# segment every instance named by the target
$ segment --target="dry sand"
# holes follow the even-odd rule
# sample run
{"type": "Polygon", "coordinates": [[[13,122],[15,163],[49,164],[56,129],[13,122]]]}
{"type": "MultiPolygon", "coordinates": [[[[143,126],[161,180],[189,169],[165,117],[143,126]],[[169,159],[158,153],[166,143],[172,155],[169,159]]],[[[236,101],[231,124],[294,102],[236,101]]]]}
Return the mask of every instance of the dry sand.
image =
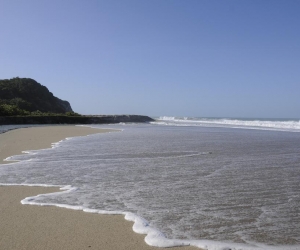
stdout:
{"type": "MultiPolygon", "coordinates": [[[[14,186],[2,186],[0,189],[0,249],[11,250],[33,250],[37,249],[54,250],[58,249],[71,250],[82,249],[125,250],[152,250],[157,248],[148,246],[144,241],[144,235],[135,234],[132,230],[132,222],[126,221],[121,215],[103,215],[93,214],[61,208],[53,207],[44,207],[29,205],[23,205],[19,202],[26,197],[43,193],[59,191],[57,188],[31,187],[14,186]]],[[[49,127],[44,127],[24,128],[10,131],[0,135],[0,160],[15,154],[20,154],[23,150],[37,149],[50,147],[51,143],[64,139],[65,137],[80,136],[94,133],[105,132],[100,130],[83,127],[67,126],[53,126],[49,127]]],[[[169,248],[167,249],[185,250],[200,249],[192,247],[182,247],[178,248],[169,248]]]]}

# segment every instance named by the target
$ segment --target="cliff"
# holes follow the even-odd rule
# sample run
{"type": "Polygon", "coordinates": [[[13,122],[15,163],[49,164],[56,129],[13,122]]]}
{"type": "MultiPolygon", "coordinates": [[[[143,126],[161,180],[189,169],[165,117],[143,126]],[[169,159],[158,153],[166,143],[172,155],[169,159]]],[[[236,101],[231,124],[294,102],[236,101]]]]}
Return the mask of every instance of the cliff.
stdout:
{"type": "Polygon", "coordinates": [[[7,105],[21,111],[30,112],[38,111],[42,112],[59,113],[73,112],[70,103],[66,101],[62,100],[55,96],[44,86],[32,79],[28,78],[20,78],[16,77],[11,79],[0,80],[0,105],[7,105]]]}
{"type": "Polygon", "coordinates": [[[11,78],[13,79],[0,80],[0,125],[25,124],[102,124],[126,122],[149,122],[154,120],[150,117],[137,115],[96,115],[84,116],[73,112],[69,102],[60,99],[55,96],[44,86],[32,79],[28,78],[18,78],[11,78]]]}

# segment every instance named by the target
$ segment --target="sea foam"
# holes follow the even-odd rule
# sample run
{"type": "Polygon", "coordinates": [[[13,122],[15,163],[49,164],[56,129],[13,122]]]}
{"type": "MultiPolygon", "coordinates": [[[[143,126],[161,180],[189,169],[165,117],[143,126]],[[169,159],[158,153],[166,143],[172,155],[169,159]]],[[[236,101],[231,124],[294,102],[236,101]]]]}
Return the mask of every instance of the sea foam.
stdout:
{"type": "MultiPolygon", "coordinates": [[[[297,173],[294,172],[299,163],[293,152],[298,153],[297,140],[287,134],[261,133],[238,133],[208,128],[193,130],[164,129],[163,127],[147,125],[140,126],[130,125],[121,133],[104,134],[65,140],[52,144],[53,148],[37,151],[27,151],[25,155],[11,157],[19,162],[0,169],[1,182],[13,185],[59,187],[62,191],[49,194],[43,194],[23,199],[21,204],[62,207],[91,213],[106,214],[118,214],[133,222],[133,231],[145,235],[145,242],[151,246],[164,247],[190,245],[209,250],[254,250],[261,249],[280,250],[300,250],[299,245],[281,245],[273,246],[254,241],[244,236],[249,229],[237,228],[236,233],[242,235],[245,243],[234,243],[232,239],[225,240],[209,240],[205,237],[193,237],[193,234],[184,240],[172,236],[172,227],[178,229],[178,235],[183,238],[185,234],[180,228],[196,222],[191,226],[196,228],[198,222],[194,219],[200,216],[201,230],[209,232],[217,239],[219,234],[204,226],[215,226],[218,221],[238,222],[242,217],[261,209],[261,216],[255,217],[257,226],[273,216],[281,216],[266,203],[263,207],[260,203],[270,200],[274,207],[274,201],[271,195],[273,191],[280,213],[286,216],[284,204],[285,196],[288,200],[290,208],[298,203],[295,186],[297,173]],[[262,171],[261,161],[268,162],[264,171],[262,171]],[[287,165],[282,175],[279,167],[283,164],[287,165]],[[200,203],[190,203],[196,196],[200,203]],[[169,213],[171,217],[183,219],[167,220],[169,213]],[[255,209],[246,210],[250,203],[255,209]],[[249,195],[253,202],[243,199],[249,195]],[[274,142],[274,135],[278,143],[278,147],[274,142]],[[288,152],[289,156],[285,158],[284,152],[288,152]],[[256,183],[253,191],[251,183],[256,183]],[[225,210],[231,206],[236,209],[225,210]],[[288,190],[288,194],[279,190],[288,190]],[[265,142],[260,147],[258,143],[265,142]],[[200,184],[199,189],[193,189],[200,184]],[[285,148],[278,148],[283,144],[285,148]],[[249,170],[249,161],[252,165],[249,170]],[[215,199],[208,200],[210,196],[215,199]],[[293,144],[288,144],[291,139],[293,144]],[[264,186],[267,179],[268,185],[264,186]],[[160,214],[164,215],[161,219],[160,214]]],[[[249,225],[244,222],[240,225],[249,225]]]]}
{"type": "Polygon", "coordinates": [[[212,118],[211,118],[175,117],[162,116],[157,119],[150,124],[162,125],[177,126],[207,126],[211,127],[212,126],[222,127],[239,128],[250,129],[273,130],[294,132],[300,132],[300,120],[273,120],[245,119],[246,120],[240,119],[212,118]]]}
{"type": "Polygon", "coordinates": [[[21,204],[26,205],[52,206],[91,213],[106,215],[124,215],[125,219],[134,223],[132,228],[135,233],[141,234],[145,234],[145,242],[150,246],[166,248],[171,247],[189,246],[193,246],[198,247],[205,250],[258,250],[262,249],[271,250],[278,250],[282,249],[287,250],[299,250],[299,246],[269,246],[262,244],[253,243],[253,245],[240,244],[224,242],[220,242],[207,240],[189,240],[169,239],[161,232],[155,228],[151,226],[149,222],[145,219],[135,214],[130,212],[118,211],[109,211],[85,208],[84,206],[74,206],[66,204],[44,203],[35,202],[37,198],[63,194],[72,192],[76,192],[77,188],[69,185],[65,186],[54,185],[40,184],[10,184],[0,183],[0,186],[19,186],[42,187],[59,187],[61,191],[53,193],[40,194],[36,196],[26,197],[25,199],[21,200],[21,204]]]}

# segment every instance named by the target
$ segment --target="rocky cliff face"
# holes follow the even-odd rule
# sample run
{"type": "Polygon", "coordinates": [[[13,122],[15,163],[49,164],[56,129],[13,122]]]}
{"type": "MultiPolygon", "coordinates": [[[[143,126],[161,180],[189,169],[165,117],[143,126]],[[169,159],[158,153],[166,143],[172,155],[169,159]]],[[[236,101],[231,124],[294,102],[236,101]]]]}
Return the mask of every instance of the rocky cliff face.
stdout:
{"type": "Polygon", "coordinates": [[[19,108],[31,112],[39,110],[39,111],[44,112],[58,113],[73,112],[69,102],[60,99],[56,97],[44,86],[32,79],[28,78],[17,78],[19,77],[10,79],[0,80],[0,104],[5,104],[17,106],[19,108]]]}
{"type": "Polygon", "coordinates": [[[69,102],[67,101],[62,100],[58,98],[56,98],[57,100],[58,105],[60,106],[62,110],[65,110],[65,112],[73,112],[73,111],[69,102]]]}

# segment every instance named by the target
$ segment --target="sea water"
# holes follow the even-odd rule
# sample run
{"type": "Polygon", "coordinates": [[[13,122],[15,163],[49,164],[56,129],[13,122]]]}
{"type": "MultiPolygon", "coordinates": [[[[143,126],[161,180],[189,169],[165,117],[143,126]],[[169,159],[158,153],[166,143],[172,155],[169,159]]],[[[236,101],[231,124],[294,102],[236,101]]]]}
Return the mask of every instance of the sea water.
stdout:
{"type": "Polygon", "coordinates": [[[59,193],[29,197],[21,202],[25,204],[55,205],[76,209],[81,209],[87,212],[124,214],[126,218],[135,222],[133,231],[148,234],[145,240],[148,244],[156,246],[192,245],[207,249],[300,249],[300,126],[298,120],[275,121],[249,120],[207,119],[203,122],[195,118],[171,118],[163,117],[150,124],[91,125],[100,128],[115,128],[118,132],[106,133],[68,139],[53,145],[52,149],[33,151],[9,159],[19,161],[0,167],[0,182],[9,185],[13,184],[32,185],[57,185],[65,188],[59,193]]]}

